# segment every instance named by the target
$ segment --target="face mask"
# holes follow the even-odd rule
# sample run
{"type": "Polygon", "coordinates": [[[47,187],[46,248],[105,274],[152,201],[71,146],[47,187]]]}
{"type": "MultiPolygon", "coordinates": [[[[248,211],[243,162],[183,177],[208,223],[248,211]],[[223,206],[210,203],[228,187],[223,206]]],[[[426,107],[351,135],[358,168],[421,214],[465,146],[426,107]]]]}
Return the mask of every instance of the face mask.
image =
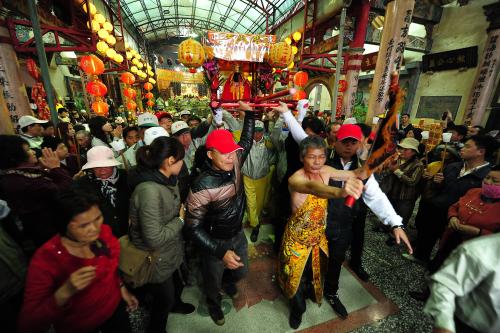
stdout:
{"type": "Polygon", "coordinates": [[[482,195],[483,195],[488,198],[495,199],[500,199],[500,185],[488,184],[483,183],[482,186],[482,195]]]}

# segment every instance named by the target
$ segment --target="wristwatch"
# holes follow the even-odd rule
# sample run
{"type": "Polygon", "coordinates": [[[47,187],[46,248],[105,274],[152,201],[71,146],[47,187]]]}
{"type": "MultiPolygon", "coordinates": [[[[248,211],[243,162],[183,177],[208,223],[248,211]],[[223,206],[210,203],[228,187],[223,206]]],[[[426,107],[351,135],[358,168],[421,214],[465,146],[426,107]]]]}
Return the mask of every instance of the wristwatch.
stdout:
{"type": "Polygon", "coordinates": [[[404,232],[405,230],[405,229],[404,225],[395,225],[397,226],[392,226],[391,229],[392,230],[399,228],[403,230],[404,232]]]}

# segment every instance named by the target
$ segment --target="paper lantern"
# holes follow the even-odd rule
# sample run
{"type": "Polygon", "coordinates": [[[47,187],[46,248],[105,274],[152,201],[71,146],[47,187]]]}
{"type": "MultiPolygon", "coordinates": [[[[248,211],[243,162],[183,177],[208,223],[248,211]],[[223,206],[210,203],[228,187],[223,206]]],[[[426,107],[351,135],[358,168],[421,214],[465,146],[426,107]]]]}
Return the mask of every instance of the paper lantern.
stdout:
{"type": "Polygon", "coordinates": [[[144,65],[142,62],[138,62],[137,65],[138,68],[141,69],[145,66],[144,65]]]}
{"type": "Polygon", "coordinates": [[[284,68],[288,66],[293,59],[292,49],[291,46],[284,42],[280,42],[271,46],[269,53],[269,64],[273,67],[284,68]]]}
{"type": "Polygon", "coordinates": [[[293,45],[292,48],[292,54],[294,55],[298,53],[298,49],[297,46],[293,45]]]}
{"type": "Polygon", "coordinates": [[[98,13],[94,15],[93,19],[98,22],[98,23],[102,25],[103,24],[107,21],[106,20],[104,16],[102,14],[98,13]]]}
{"type": "Polygon", "coordinates": [[[131,99],[135,99],[136,95],[137,97],[137,92],[132,88],[126,88],[123,90],[123,94],[127,97],[131,99]]]}
{"type": "Polygon", "coordinates": [[[293,69],[295,65],[293,61],[286,67],[289,69],[293,69]]]}
{"type": "Polygon", "coordinates": [[[154,104],[155,103],[151,100],[149,100],[146,102],[147,106],[152,107],[154,104]]]}
{"type": "Polygon", "coordinates": [[[137,108],[137,104],[133,101],[129,101],[128,103],[127,101],[127,109],[130,110],[135,110],[137,108]]]}
{"type": "Polygon", "coordinates": [[[105,40],[109,37],[109,32],[103,29],[101,29],[98,31],[98,35],[100,39],[105,40]]]}
{"type": "Polygon", "coordinates": [[[97,102],[92,103],[92,110],[98,115],[103,116],[107,115],[109,107],[107,103],[102,101],[95,101],[97,102]]]}
{"type": "Polygon", "coordinates": [[[131,60],[133,57],[132,53],[129,51],[128,52],[127,50],[126,55],[127,60],[131,60]]]}
{"type": "Polygon", "coordinates": [[[294,75],[294,79],[293,80],[296,86],[303,87],[307,84],[308,80],[308,73],[304,71],[299,71],[294,75]]]}
{"type": "Polygon", "coordinates": [[[137,73],[138,69],[136,66],[132,66],[131,65],[130,70],[132,73],[137,73]]]}
{"type": "Polygon", "coordinates": [[[92,95],[95,96],[102,97],[106,95],[107,91],[107,87],[100,81],[92,81],[88,83],[87,82],[86,88],[87,92],[92,95]]]}
{"type": "Polygon", "coordinates": [[[113,35],[109,35],[106,39],[106,42],[111,46],[115,45],[116,43],[116,39],[113,35]]]}
{"type": "Polygon", "coordinates": [[[300,32],[298,31],[296,32],[294,32],[292,36],[293,40],[296,42],[298,42],[301,38],[302,36],[300,32]]]}
{"type": "Polygon", "coordinates": [[[138,66],[136,65],[140,62],[139,61],[137,58],[133,58],[131,62],[133,62],[131,63],[135,65],[138,66]]]}
{"type": "Polygon", "coordinates": [[[293,95],[293,99],[298,101],[299,100],[306,99],[307,97],[307,95],[305,91],[303,90],[299,90],[293,95]]]}
{"type": "Polygon", "coordinates": [[[201,66],[205,60],[205,53],[202,45],[198,42],[190,38],[184,41],[179,45],[178,50],[178,59],[180,63],[187,67],[192,68],[196,68],[201,66]]]}
{"type": "Polygon", "coordinates": [[[146,67],[149,72],[150,70],[151,72],[152,68],[150,64],[147,64],[146,67]]]}
{"type": "Polygon", "coordinates": [[[154,97],[152,93],[150,92],[147,93],[143,96],[148,99],[152,99],[154,97]]]}
{"type": "Polygon", "coordinates": [[[114,61],[118,63],[122,63],[124,59],[122,55],[117,53],[113,59],[114,61]]]}
{"type": "Polygon", "coordinates": [[[148,72],[149,77],[150,76],[154,76],[154,71],[153,73],[150,69],[148,72]]]}
{"type": "Polygon", "coordinates": [[[104,22],[103,26],[103,30],[104,29],[109,32],[111,32],[115,29],[113,29],[113,25],[109,22],[104,22]]]}
{"type": "Polygon", "coordinates": [[[139,71],[138,69],[136,74],[140,77],[143,78],[144,76],[144,72],[140,70],[139,71]]]}
{"type": "Polygon", "coordinates": [[[289,45],[291,45],[292,41],[290,37],[286,37],[285,39],[285,43],[289,45]]]}
{"type": "Polygon", "coordinates": [[[153,84],[156,84],[156,80],[152,78],[148,78],[150,79],[148,80],[151,84],[155,85],[153,84]]]}
{"type": "Polygon", "coordinates": [[[93,20],[92,20],[89,26],[89,22],[87,22],[87,27],[92,30],[92,32],[96,33],[97,32],[100,30],[100,25],[97,21],[93,20]]]}
{"type": "Polygon", "coordinates": [[[203,45],[203,49],[205,53],[205,55],[208,60],[212,60],[214,57],[214,51],[212,46],[205,45],[204,47],[203,45]]]}
{"type": "Polygon", "coordinates": [[[146,91],[149,91],[153,89],[153,85],[151,83],[147,82],[143,84],[145,85],[143,86],[146,91]]]}
{"type": "Polygon", "coordinates": [[[105,54],[109,47],[107,43],[103,41],[98,41],[96,45],[97,51],[101,53],[101,54],[105,54]]]}
{"type": "Polygon", "coordinates": [[[120,80],[124,83],[130,85],[132,85],[135,81],[135,76],[132,74],[128,72],[125,72],[121,74],[120,80]]]}
{"type": "Polygon", "coordinates": [[[114,49],[110,48],[109,47],[107,51],[106,49],[106,56],[111,59],[113,59],[115,57],[116,53],[116,51],[114,49]]]}
{"type": "Polygon", "coordinates": [[[88,56],[83,56],[80,61],[80,67],[85,73],[93,75],[98,75],[103,73],[104,71],[104,64],[97,56],[93,55],[86,55],[88,56]]]}
{"type": "MultiPolygon", "coordinates": [[[[91,16],[95,15],[97,11],[95,5],[94,6],[91,2],[89,5],[90,11],[91,16]]],[[[86,4],[83,4],[82,9],[83,7],[84,12],[87,13],[87,8],[86,4]]]]}
{"type": "Polygon", "coordinates": [[[140,60],[143,58],[141,56],[137,51],[134,56],[136,57],[134,58],[138,58],[136,59],[140,60]]]}

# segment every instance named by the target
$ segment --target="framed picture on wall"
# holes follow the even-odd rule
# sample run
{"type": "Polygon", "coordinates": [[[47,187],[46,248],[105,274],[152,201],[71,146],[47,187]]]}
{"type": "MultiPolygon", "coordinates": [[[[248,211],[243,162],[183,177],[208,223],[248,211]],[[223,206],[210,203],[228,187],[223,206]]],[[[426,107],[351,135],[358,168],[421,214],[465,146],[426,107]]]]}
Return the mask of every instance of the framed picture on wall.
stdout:
{"type": "Polygon", "coordinates": [[[458,111],[462,97],[460,96],[421,96],[420,98],[416,116],[416,118],[430,118],[440,120],[443,113],[448,111],[452,113],[452,118],[454,121],[458,111]]]}

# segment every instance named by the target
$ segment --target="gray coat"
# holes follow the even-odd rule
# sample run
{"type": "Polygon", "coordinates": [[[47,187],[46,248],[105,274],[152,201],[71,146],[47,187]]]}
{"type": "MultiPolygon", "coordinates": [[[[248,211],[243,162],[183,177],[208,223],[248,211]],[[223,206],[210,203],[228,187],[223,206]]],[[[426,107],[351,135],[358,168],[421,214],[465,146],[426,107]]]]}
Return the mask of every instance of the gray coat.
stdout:
{"type": "Polygon", "coordinates": [[[160,283],[169,278],[172,274],[182,263],[184,254],[184,244],[181,231],[183,224],[179,217],[180,201],[179,191],[175,179],[167,178],[157,171],[146,171],[136,173],[133,177],[132,183],[139,183],[135,188],[131,198],[130,207],[130,224],[129,236],[132,242],[137,248],[147,250],[158,250],[159,258],[156,263],[156,272],[151,283],[160,283]]]}

